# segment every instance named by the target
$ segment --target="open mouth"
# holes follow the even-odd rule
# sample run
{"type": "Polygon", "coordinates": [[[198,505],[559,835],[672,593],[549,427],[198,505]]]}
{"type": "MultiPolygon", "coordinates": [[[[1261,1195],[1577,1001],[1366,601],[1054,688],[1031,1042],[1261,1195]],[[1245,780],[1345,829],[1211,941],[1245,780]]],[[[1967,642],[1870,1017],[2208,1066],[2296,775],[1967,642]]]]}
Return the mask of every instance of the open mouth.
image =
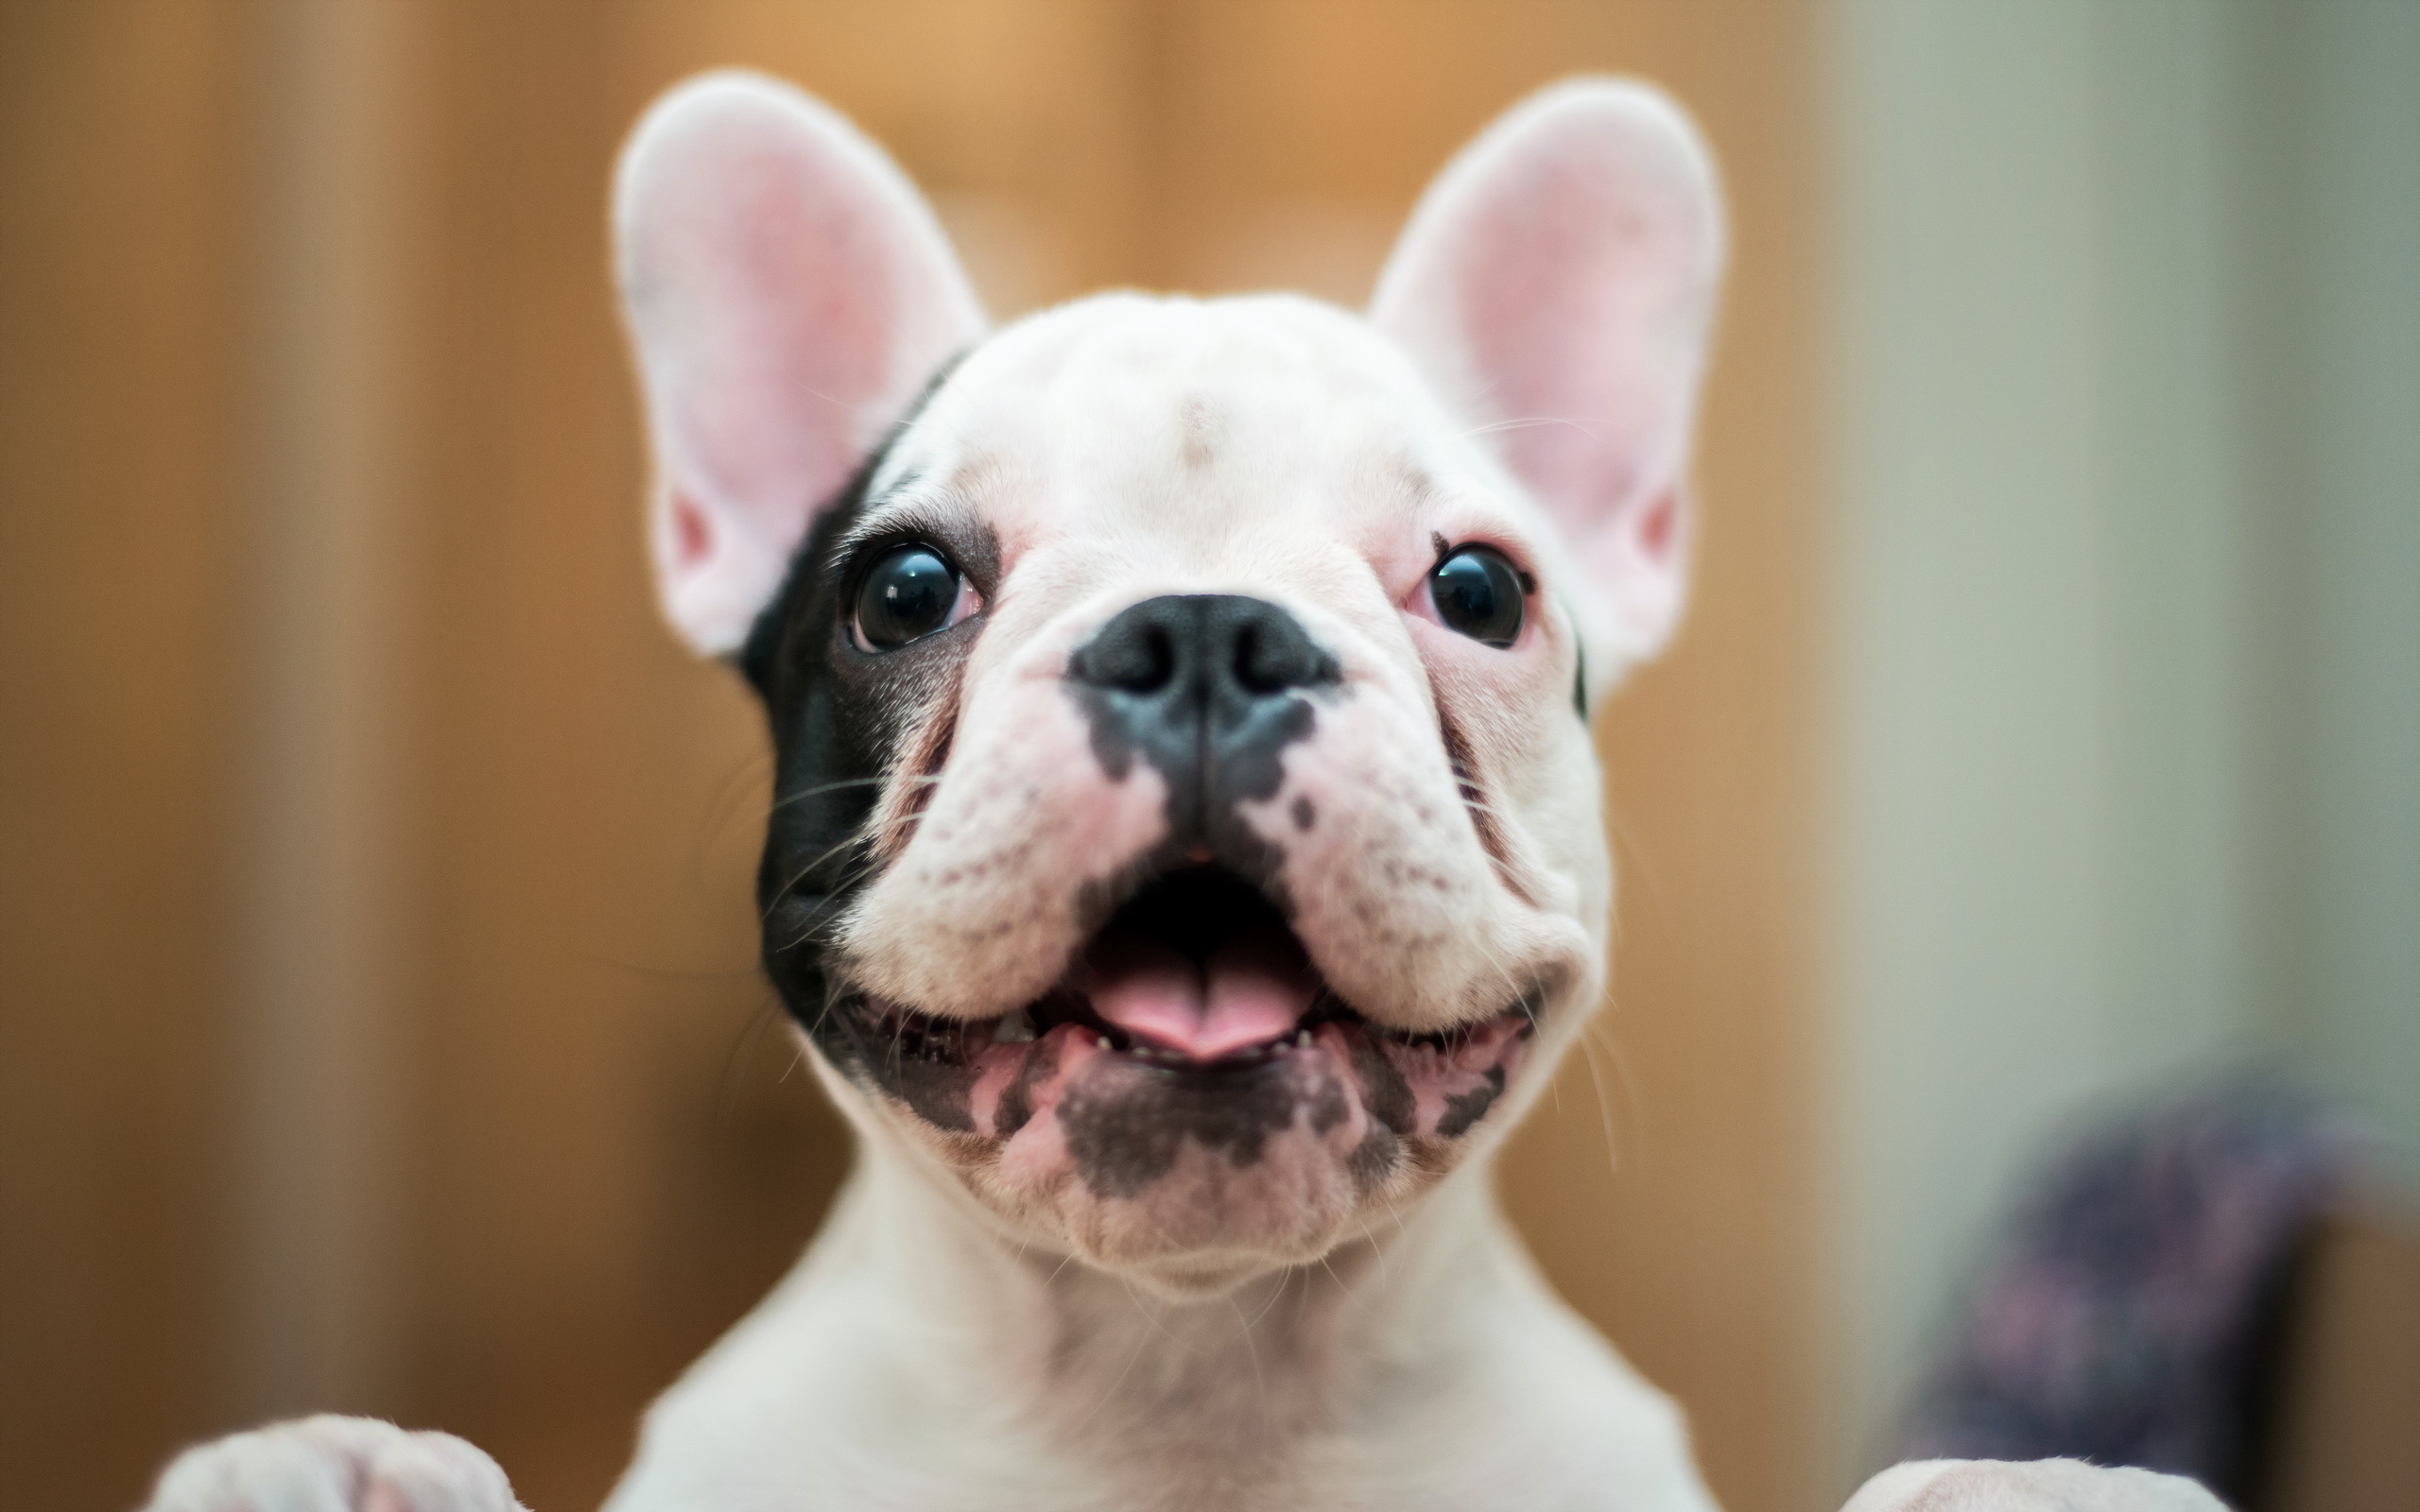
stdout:
{"type": "Polygon", "coordinates": [[[861,1009],[870,1047],[896,1062],[973,1065],[992,1049],[1053,1040],[1062,1028],[1104,1052],[1147,1064],[1199,1072],[1245,1071],[1316,1046],[1324,1026],[1339,1025],[1390,1050],[1465,1066],[1533,1033],[1536,1004],[1527,998],[1492,1019],[1420,1035],[1391,1029],[1365,1018],[1328,988],[1281,911],[1261,890],[1224,867],[1181,867],[1146,883],[1088,941],[1058,986],[1041,998],[993,1019],[970,1021],[941,1017],[893,1004],[868,1001],[861,1009]]]}
{"type": "Polygon", "coordinates": [[[1052,990],[1011,1011],[980,1021],[949,1018],[863,996],[845,997],[823,1022],[827,1046],[911,1110],[942,1129],[1001,1140],[1010,1164],[1049,1164],[1048,1148],[1123,1152],[1148,1148],[1161,1170],[1179,1139],[1219,1145],[1243,1164],[1267,1136],[1296,1123],[1314,1139],[1343,1138],[1359,1172],[1389,1170],[1403,1139],[1460,1139],[1493,1110],[1527,1057],[1542,1001],[1533,990],[1492,1016],[1434,1032],[1413,1033],[1367,1018],[1329,987],[1281,910],[1257,887],[1223,868],[1187,865],[1148,881],[1084,943],[1052,990]]]}

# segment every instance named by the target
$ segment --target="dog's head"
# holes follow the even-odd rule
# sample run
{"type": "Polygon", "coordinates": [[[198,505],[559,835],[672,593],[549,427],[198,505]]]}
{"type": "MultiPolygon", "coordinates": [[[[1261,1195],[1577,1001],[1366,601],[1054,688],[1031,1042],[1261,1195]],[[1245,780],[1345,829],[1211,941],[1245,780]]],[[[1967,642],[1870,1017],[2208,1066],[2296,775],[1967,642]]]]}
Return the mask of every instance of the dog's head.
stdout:
{"type": "Polygon", "coordinates": [[[1682,606],[1688,529],[1682,477],[1723,246],[1710,162],[1681,113],[1640,85],[1586,80],[1547,90],[1513,111],[1450,165],[1420,205],[1363,317],[1297,297],[1086,299],[993,331],[923,200],[877,149],[835,114],[784,85],[726,74],[682,86],[652,110],[624,152],[614,206],[621,277],[657,458],[649,529],[666,614],[695,647],[735,657],[767,706],[777,760],[760,886],[766,966],[864,1136],[905,1151],[1014,1234],[1179,1291],[1313,1259],[1488,1148],[1538,1088],[1601,993],[1611,887],[1586,704],[1667,638],[1682,606]]]}

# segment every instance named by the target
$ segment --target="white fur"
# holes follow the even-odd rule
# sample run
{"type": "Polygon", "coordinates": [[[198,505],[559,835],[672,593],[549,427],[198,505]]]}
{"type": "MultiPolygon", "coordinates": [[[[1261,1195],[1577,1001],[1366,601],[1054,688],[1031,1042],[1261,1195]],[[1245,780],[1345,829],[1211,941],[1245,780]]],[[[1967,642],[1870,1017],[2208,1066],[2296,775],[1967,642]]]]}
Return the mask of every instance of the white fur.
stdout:
{"type": "Polygon", "coordinates": [[[983,1018],[1038,995],[1056,977],[1077,936],[1073,884],[1115,873],[1160,836],[1157,779],[1142,768],[1115,784],[1091,761],[1081,719],[1058,690],[1069,653],[1118,610],[1157,593],[1242,591],[1287,607],[1342,664],[1351,698],[1321,710],[1317,738],[1287,757],[1287,785],[1267,804],[1264,834],[1281,846],[1305,942],[1340,992],[1407,1028],[1430,1029],[1499,1010],[1531,974],[1560,972],[1575,998],[1593,1003],[1609,885],[1585,729],[1570,708],[1576,655],[1568,623],[1548,614],[1532,643],[1508,653],[1478,646],[1404,610],[1435,560],[1432,538],[1494,541],[1542,565],[1559,556],[1552,524],[1432,399],[1402,353],[1356,318],[1315,301],[1284,296],[1201,302],[1124,295],[1092,299],[1019,322],[977,349],[901,439],[874,486],[914,478],[883,513],[986,522],[999,536],[1004,592],[966,670],[951,762],[910,843],[865,897],[847,932],[856,977],[874,991],[939,1012],[983,1018]],[[1547,763],[1560,780],[1536,785],[1539,808],[1505,814],[1520,891],[1503,887],[1464,811],[1437,737],[1440,704],[1453,704],[1479,765],[1509,774],[1547,763]],[[1322,816],[1309,836],[1291,834],[1284,811],[1301,797],[1322,816]],[[1398,862],[1410,883],[1381,880],[1398,862]]]}
{"type": "Polygon", "coordinates": [[[500,1468],[468,1442],[442,1433],[407,1433],[384,1421],[320,1415],[226,1437],[183,1452],[163,1472],[149,1505],[157,1512],[522,1512],[500,1468]]]}
{"type": "Polygon", "coordinates": [[[737,1512],[808,1506],[943,1509],[1145,1508],[1705,1507],[1673,1412],[1554,1299],[1501,1231],[1478,1181],[1439,1195],[1381,1244],[1356,1240],[1321,1265],[1272,1274],[1217,1299],[1174,1303],[1138,1295],[1110,1273],[1001,1249],[938,1188],[875,1144],[803,1266],[651,1412],[638,1461],[610,1504],[617,1512],[707,1505],[737,1512]]]}
{"type": "Polygon", "coordinates": [[[2218,1499],[2190,1480],[2134,1469],[2095,1467],[2080,1461],[2063,1459],[2023,1463],[1975,1461],[1927,1461],[1903,1464],[1874,1477],[1851,1501],[1842,1512],[2225,1512],[2218,1499]]]}
{"type": "MultiPolygon", "coordinates": [[[[1675,1410],[1547,1291],[1492,1203],[1488,1160],[1601,993],[1612,888],[1592,746],[1570,704],[1582,656],[1599,688],[1668,636],[1684,600],[1686,521],[1677,510],[1723,237],[1709,160],[1682,114],[1641,85],[1581,80],[1520,106],[1451,165],[1412,219],[1367,320],[1305,300],[1095,298],[1027,319],[976,347],[894,441],[859,530],[897,514],[997,541],[995,591],[957,680],[904,713],[908,752],[949,750],[925,807],[917,771],[893,771],[875,817],[887,867],[848,917],[833,969],[889,1001],[968,1021],[1002,1014],[1049,988],[1080,942],[1078,892],[1150,850],[1166,828],[1157,772],[1105,770],[1065,687],[1070,652],[1120,610],[1167,592],[1242,592],[1289,610],[1343,674],[1248,822],[1277,851],[1297,933],[1324,978],[1374,1022],[1410,1032],[1497,1022],[1512,1000],[1542,988],[1538,1033],[1484,1122],[1459,1137],[1416,1107],[1408,1162],[1368,1192],[1340,1175],[1367,1121],[1274,1132],[1265,1159],[1232,1167],[1197,1144],[1141,1194],[1097,1195],[1076,1179],[1049,1108],[1001,1132],[978,1089],[972,1133],[943,1130],[816,1063],[860,1141],[857,1171],[799,1268],[654,1407],[614,1510],[1590,1508],[1692,1512],[1710,1507],[1675,1410]],[[1440,541],[1497,547],[1538,579],[1530,627],[1505,649],[1457,636],[1426,605],[1440,541]],[[1450,727],[1483,806],[1467,803],[1443,743],[1450,727]]],[[[730,650],[774,591],[811,523],[938,364],[982,331],[982,317],[923,204],[878,151],[823,108],[769,81],[725,74],[678,90],[648,114],[626,153],[615,202],[624,283],[659,463],[650,518],[666,613],[696,646],[730,650]]],[[[502,1483],[387,1426],[318,1419],[199,1450],[164,1478],[155,1510],[371,1505],[407,1457],[447,1467],[409,1481],[417,1512],[493,1512],[502,1483]]],[[[2077,1468],[1912,1469],[1869,1486],[1854,1510],[1983,1505],[2194,1505],[2148,1480],[2077,1468]]],[[[1323,1041],[1288,1065],[1343,1064],[1323,1041]]]]}

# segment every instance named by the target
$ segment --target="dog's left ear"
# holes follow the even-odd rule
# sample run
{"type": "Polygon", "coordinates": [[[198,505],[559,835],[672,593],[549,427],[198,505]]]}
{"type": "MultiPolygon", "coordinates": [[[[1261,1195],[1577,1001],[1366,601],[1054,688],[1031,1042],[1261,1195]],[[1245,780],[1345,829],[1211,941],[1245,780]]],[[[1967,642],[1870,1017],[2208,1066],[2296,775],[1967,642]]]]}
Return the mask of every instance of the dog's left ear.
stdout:
{"type": "Polygon", "coordinates": [[[1656,652],[1675,628],[1685,597],[1690,524],[1682,499],[1692,421],[1724,256],[1724,225],[1711,157],[1685,115],[1661,93],[1636,82],[1582,78],[1544,89],[1501,117],[1445,169],[1422,199],[1380,278],[1371,318],[1407,349],[1450,404],[1490,437],[1499,456],[1561,526],[1580,577],[1571,609],[1581,627],[1592,696],[1610,687],[1625,667],[1656,652]]]}
{"type": "Polygon", "coordinates": [[[648,528],[665,614],[694,648],[712,655],[735,650],[780,586],[817,513],[832,502],[942,364],[983,333],[984,314],[929,208],[890,161],[840,115],[798,90],[761,76],[734,71],[705,75],[674,89],[650,109],[623,150],[613,210],[618,276],[646,397],[655,464],[648,528]]]}

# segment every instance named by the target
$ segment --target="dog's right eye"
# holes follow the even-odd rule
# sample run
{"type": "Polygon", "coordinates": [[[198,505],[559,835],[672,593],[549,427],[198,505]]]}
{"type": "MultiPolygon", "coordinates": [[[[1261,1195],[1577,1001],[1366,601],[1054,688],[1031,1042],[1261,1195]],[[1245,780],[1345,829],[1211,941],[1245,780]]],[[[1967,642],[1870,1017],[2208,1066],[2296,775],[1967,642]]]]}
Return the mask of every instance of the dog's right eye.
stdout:
{"type": "Polygon", "coordinates": [[[1525,599],[1530,587],[1520,571],[1499,553],[1482,545],[1465,545],[1451,552],[1431,571],[1428,586],[1437,619],[1447,627],[1495,648],[1506,648],[1517,642],[1524,621],[1525,599]]]}
{"type": "Polygon", "coordinates": [[[918,542],[894,546],[879,557],[864,574],[857,592],[854,621],[856,639],[865,650],[892,650],[956,623],[971,610],[972,591],[957,567],[932,546],[918,542]]]}

